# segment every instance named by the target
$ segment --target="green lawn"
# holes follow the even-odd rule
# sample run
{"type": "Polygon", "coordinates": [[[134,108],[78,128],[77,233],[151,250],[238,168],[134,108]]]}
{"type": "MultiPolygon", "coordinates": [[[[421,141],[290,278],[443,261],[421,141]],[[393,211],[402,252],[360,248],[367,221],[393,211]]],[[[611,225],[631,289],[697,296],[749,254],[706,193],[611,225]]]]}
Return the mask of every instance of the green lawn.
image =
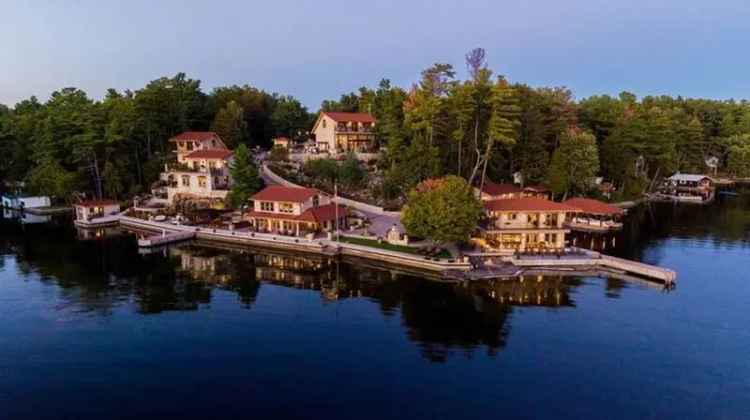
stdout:
{"type": "MultiPolygon", "coordinates": [[[[399,245],[390,244],[384,241],[385,242],[380,243],[376,240],[342,236],[341,235],[340,240],[342,242],[382,249],[397,252],[410,253],[408,254],[420,255],[417,248],[399,245]]],[[[442,250],[438,255],[439,258],[452,258],[450,252],[446,250],[442,250]]]]}

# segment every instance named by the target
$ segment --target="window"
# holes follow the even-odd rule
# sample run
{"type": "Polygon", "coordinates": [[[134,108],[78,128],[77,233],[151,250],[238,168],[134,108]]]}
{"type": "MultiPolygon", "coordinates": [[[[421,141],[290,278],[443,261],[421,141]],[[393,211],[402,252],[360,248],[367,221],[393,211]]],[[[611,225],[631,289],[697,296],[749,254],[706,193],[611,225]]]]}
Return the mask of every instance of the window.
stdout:
{"type": "Polygon", "coordinates": [[[313,207],[318,207],[319,205],[319,197],[318,195],[314,195],[312,200],[313,204],[313,207]]]}
{"type": "Polygon", "coordinates": [[[181,176],[182,186],[189,187],[190,185],[190,176],[188,175],[183,175],[181,176]]]}
{"type": "Polygon", "coordinates": [[[279,212],[284,213],[293,213],[294,209],[294,208],[292,203],[279,203],[279,212]]]}
{"type": "Polygon", "coordinates": [[[187,145],[187,149],[188,151],[192,151],[193,149],[193,142],[187,142],[186,145],[187,145]]]}
{"type": "Polygon", "coordinates": [[[206,188],[207,186],[207,177],[205,176],[199,176],[198,179],[198,186],[201,188],[206,188]]]}
{"type": "Polygon", "coordinates": [[[553,233],[545,233],[544,238],[545,242],[552,243],[556,243],[557,241],[557,234],[553,233]]]}
{"type": "Polygon", "coordinates": [[[322,128],[326,128],[326,120],[324,119],[323,118],[321,122],[322,128]]]}
{"type": "Polygon", "coordinates": [[[273,212],[274,210],[274,203],[272,202],[261,202],[260,205],[262,211],[273,212]]]}
{"type": "Polygon", "coordinates": [[[209,168],[211,169],[215,169],[216,165],[216,162],[212,160],[208,161],[209,168]]]}
{"type": "Polygon", "coordinates": [[[508,220],[517,220],[517,214],[515,213],[509,213],[507,216],[508,220]]]}

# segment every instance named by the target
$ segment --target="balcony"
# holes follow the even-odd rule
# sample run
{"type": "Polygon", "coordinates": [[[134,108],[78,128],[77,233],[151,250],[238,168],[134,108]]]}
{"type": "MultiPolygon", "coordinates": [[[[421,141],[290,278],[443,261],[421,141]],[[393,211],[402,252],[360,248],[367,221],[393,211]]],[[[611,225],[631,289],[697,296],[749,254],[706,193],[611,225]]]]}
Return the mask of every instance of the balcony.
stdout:
{"type": "Polygon", "coordinates": [[[358,127],[340,126],[336,126],[335,131],[337,133],[358,133],[369,134],[374,133],[374,127],[358,127]]]}

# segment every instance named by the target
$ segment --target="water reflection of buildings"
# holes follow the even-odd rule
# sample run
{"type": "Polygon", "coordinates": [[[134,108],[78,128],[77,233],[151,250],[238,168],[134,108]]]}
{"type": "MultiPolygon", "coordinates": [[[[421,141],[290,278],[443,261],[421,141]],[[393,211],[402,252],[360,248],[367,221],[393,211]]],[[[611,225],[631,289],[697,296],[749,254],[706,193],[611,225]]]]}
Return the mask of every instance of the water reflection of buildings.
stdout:
{"type": "Polygon", "coordinates": [[[78,240],[90,241],[91,240],[101,240],[118,237],[124,234],[123,230],[118,227],[110,227],[88,228],[84,228],[76,227],[76,236],[78,240]]]}
{"type": "Polygon", "coordinates": [[[252,253],[235,250],[228,251],[207,247],[185,246],[171,249],[170,254],[179,258],[179,270],[198,282],[223,287],[237,279],[232,277],[233,272],[242,272],[253,277],[256,287],[266,283],[292,288],[318,291],[324,302],[342,301],[348,299],[365,299],[376,304],[385,317],[400,316],[408,338],[417,343],[425,357],[432,361],[444,361],[454,353],[468,354],[482,347],[492,356],[505,345],[509,331],[508,318],[514,306],[573,307],[568,290],[577,284],[576,280],[559,276],[528,276],[511,279],[462,283],[447,283],[426,280],[420,277],[394,271],[341,263],[326,258],[268,253],[252,253]],[[242,256],[245,266],[236,267],[237,261],[232,261],[233,256],[242,256]]]}
{"type": "Polygon", "coordinates": [[[15,210],[7,208],[3,208],[3,218],[9,220],[14,220],[19,222],[24,225],[29,224],[38,224],[50,222],[52,220],[52,216],[48,215],[38,215],[18,210],[15,210]]]}

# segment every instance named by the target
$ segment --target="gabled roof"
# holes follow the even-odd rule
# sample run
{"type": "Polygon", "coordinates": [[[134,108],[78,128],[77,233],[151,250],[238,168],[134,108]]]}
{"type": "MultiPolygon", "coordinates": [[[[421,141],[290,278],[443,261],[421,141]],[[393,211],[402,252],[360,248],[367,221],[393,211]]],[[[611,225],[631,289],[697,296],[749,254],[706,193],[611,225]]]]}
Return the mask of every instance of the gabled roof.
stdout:
{"type": "Polygon", "coordinates": [[[531,212],[536,211],[577,212],[578,209],[569,205],[535,197],[525,197],[519,198],[504,199],[485,201],[484,206],[486,210],[498,212],[520,212],[527,211],[531,212]]]}
{"type": "Polygon", "coordinates": [[[170,142],[183,141],[195,141],[202,142],[208,140],[215,140],[219,142],[220,148],[227,148],[224,142],[216,132],[210,131],[185,131],[169,139],[170,142]]]}
{"type": "Polygon", "coordinates": [[[669,180],[680,181],[695,182],[699,182],[705,179],[713,180],[709,176],[696,174],[685,174],[677,173],[668,178],[669,180]]]}
{"type": "MultiPolygon", "coordinates": [[[[300,215],[288,214],[272,212],[266,212],[250,211],[245,213],[245,217],[262,218],[292,221],[297,221],[312,222],[321,224],[327,221],[335,220],[336,214],[336,208],[333,203],[308,209],[300,215]]],[[[339,205],[338,208],[338,213],[339,217],[344,217],[348,215],[348,211],[345,206],[339,205]]]]}
{"type": "Polygon", "coordinates": [[[585,198],[572,198],[562,203],[579,209],[582,213],[598,215],[611,215],[622,214],[623,210],[620,208],[597,200],[585,198]]]}
{"type": "Polygon", "coordinates": [[[494,196],[517,193],[521,192],[520,188],[513,184],[503,183],[500,184],[492,182],[485,182],[482,189],[482,192],[489,195],[494,196]]]}
{"type": "Polygon", "coordinates": [[[313,127],[312,131],[315,131],[321,120],[322,120],[323,116],[327,116],[336,122],[347,122],[370,123],[375,123],[376,119],[370,114],[366,113],[340,112],[331,112],[321,111],[313,127]]]}
{"type": "Polygon", "coordinates": [[[351,122],[372,123],[376,121],[376,120],[371,114],[367,113],[341,112],[322,112],[322,114],[326,115],[332,119],[337,122],[351,122]]]}
{"type": "Polygon", "coordinates": [[[225,159],[229,157],[233,154],[233,151],[226,149],[200,149],[189,153],[184,157],[187,159],[225,159]]]}
{"type": "Polygon", "coordinates": [[[252,200],[271,201],[290,202],[301,203],[316,195],[320,194],[319,190],[308,188],[289,187],[281,186],[269,186],[257,193],[251,197],[252,200]]]}
{"type": "MultiPolygon", "coordinates": [[[[310,221],[321,223],[336,219],[336,205],[333,203],[330,204],[309,208],[299,216],[299,220],[310,221]]],[[[347,211],[346,207],[339,205],[338,208],[338,212],[339,218],[347,215],[347,211]]]]}

